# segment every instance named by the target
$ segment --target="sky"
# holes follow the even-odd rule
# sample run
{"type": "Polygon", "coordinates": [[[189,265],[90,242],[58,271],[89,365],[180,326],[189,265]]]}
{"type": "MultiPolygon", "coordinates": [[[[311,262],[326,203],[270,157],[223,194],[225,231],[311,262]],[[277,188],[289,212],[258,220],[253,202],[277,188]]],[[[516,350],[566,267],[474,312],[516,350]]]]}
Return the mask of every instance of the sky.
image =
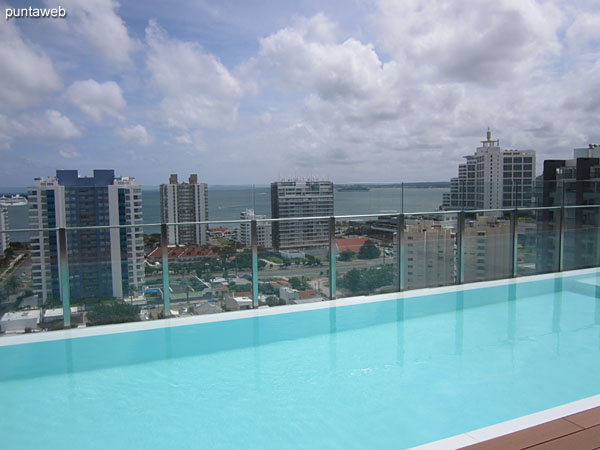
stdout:
{"type": "Polygon", "coordinates": [[[65,19],[0,19],[0,186],[28,186],[35,177],[54,175],[56,169],[79,169],[81,175],[90,175],[93,168],[114,168],[118,175],[133,176],[142,185],[166,183],[171,172],[183,178],[197,172],[201,181],[211,184],[262,184],[289,177],[322,177],[338,183],[358,182],[447,181],[457,174],[457,165],[480,144],[488,127],[504,149],[536,149],[539,175],[544,159],[571,159],[573,148],[600,142],[600,12],[598,0],[550,1],[520,0],[374,0],[294,1],[258,0],[182,1],[48,0],[0,2],[2,15],[7,8],[62,6],[68,12],[65,19]]]}

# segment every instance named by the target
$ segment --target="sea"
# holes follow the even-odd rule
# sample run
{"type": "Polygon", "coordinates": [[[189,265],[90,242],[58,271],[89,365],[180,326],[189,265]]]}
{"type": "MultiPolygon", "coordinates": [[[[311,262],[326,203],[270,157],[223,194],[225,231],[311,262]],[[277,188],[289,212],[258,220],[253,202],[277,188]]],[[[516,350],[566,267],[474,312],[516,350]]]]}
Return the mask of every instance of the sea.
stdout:
{"type": "MultiPolygon", "coordinates": [[[[368,190],[334,191],[334,215],[345,215],[375,214],[385,212],[429,212],[438,210],[442,202],[443,193],[450,191],[447,187],[403,187],[395,185],[372,187],[368,190]]],[[[254,208],[257,213],[271,217],[270,187],[266,186],[255,187],[249,186],[208,186],[209,220],[218,221],[237,220],[245,209],[254,208]]],[[[160,224],[160,199],[158,186],[142,186],[143,224],[160,224]]],[[[9,229],[28,229],[28,206],[13,206],[8,208],[9,229]]],[[[27,194],[27,188],[0,187],[0,195],[27,194]]],[[[29,241],[28,233],[11,233],[10,240],[15,241],[29,241]]],[[[156,232],[155,227],[149,227],[145,232],[156,232]]]]}

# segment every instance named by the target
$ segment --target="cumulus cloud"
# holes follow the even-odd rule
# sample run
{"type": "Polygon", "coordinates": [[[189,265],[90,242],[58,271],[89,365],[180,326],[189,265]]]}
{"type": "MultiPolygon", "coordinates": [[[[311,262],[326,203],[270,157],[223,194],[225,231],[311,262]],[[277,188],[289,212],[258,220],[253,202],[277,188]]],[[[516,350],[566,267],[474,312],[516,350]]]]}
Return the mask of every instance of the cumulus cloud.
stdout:
{"type": "Polygon", "coordinates": [[[66,90],[66,98],[73,104],[97,123],[100,123],[104,117],[122,118],[120,112],[126,105],[119,85],[113,81],[99,83],[92,79],[82,81],[76,81],[66,90]]]}
{"type": "Polygon", "coordinates": [[[346,39],[342,42],[336,42],[335,38],[339,35],[336,24],[321,13],[311,18],[304,18],[298,21],[297,25],[285,28],[265,38],[260,39],[259,55],[246,64],[243,70],[245,74],[259,78],[263,87],[267,87],[274,81],[280,89],[287,90],[316,91],[322,99],[350,98],[367,98],[379,89],[389,88],[395,81],[394,63],[383,64],[371,44],[364,44],[353,38],[346,39]]]}
{"type": "MultiPolygon", "coordinates": [[[[117,12],[119,8],[119,3],[113,0],[88,0],[84,1],[74,0],[62,0],[61,5],[68,11],[68,19],[66,23],[69,30],[79,37],[83,38],[99,57],[108,62],[122,66],[131,65],[131,54],[140,44],[130,36],[125,24],[117,12]]],[[[47,7],[55,7],[55,1],[45,0],[47,7]]]]}
{"type": "MultiPolygon", "coordinates": [[[[279,91],[279,108],[277,118],[268,130],[254,140],[256,146],[263,144],[273,152],[282,148],[288,150],[276,154],[272,164],[301,171],[314,167],[330,167],[347,180],[440,179],[454,177],[463,155],[473,152],[489,125],[505,147],[536,148],[542,157],[568,157],[573,146],[584,144],[593,128],[593,119],[600,110],[600,64],[596,57],[590,65],[565,65],[565,42],[560,38],[561,30],[569,29],[568,14],[547,2],[502,0],[492,5],[470,0],[454,1],[446,0],[397,2],[382,0],[377,3],[379,11],[370,18],[373,42],[364,42],[346,35],[329,19],[322,14],[302,20],[261,39],[258,55],[242,66],[240,72],[263,92],[279,91]],[[393,174],[387,171],[388,166],[398,168],[393,174]]],[[[566,35],[580,55],[583,41],[595,50],[595,16],[571,22],[583,35],[567,30],[566,35]]]]}
{"type": "Polygon", "coordinates": [[[12,121],[11,126],[16,135],[29,139],[54,140],[66,140],[81,136],[81,132],[70,119],[59,112],[55,110],[50,109],[41,114],[30,114],[22,116],[12,121]]]}
{"type": "Polygon", "coordinates": [[[66,145],[62,145],[59,149],[59,155],[64,158],[67,159],[73,159],[80,158],[81,154],[79,153],[75,147],[69,144],[64,144],[66,145]]]}
{"type": "Polygon", "coordinates": [[[588,13],[577,17],[568,28],[565,34],[566,36],[566,42],[570,48],[580,50],[582,46],[595,43],[596,45],[600,44],[600,14],[596,13],[588,13]]]}
{"type": "Polygon", "coordinates": [[[542,3],[534,1],[506,0],[490,3],[483,3],[476,0],[435,0],[424,2],[413,0],[398,2],[390,0],[379,0],[379,10],[374,19],[382,48],[391,54],[397,62],[409,65],[422,76],[447,81],[469,82],[492,85],[508,80],[517,73],[526,74],[545,58],[558,54],[560,49],[557,32],[562,22],[562,13],[549,2],[542,3]]]}
{"type": "Polygon", "coordinates": [[[146,30],[146,40],[148,47],[146,63],[151,77],[152,85],[161,99],[161,107],[163,116],[168,126],[183,131],[198,128],[215,128],[228,127],[234,122],[242,92],[239,82],[233,77],[225,66],[213,55],[207,52],[197,43],[180,41],[171,37],[152,20],[146,30]]]}
{"type": "MultiPolygon", "coordinates": [[[[90,73],[78,76],[62,97],[96,123],[113,131],[106,139],[119,139],[135,146],[146,146],[144,157],[176,164],[201,150],[211,170],[235,171],[257,180],[279,173],[329,173],[337,181],[447,179],[456,174],[456,164],[475,149],[489,126],[505,148],[534,148],[539,158],[568,157],[573,147],[600,140],[596,121],[600,111],[600,21],[595,0],[552,2],[541,0],[502,0],[492,3],[475,0],[373,0],[370,17],[357,17],[356,12],[366,10],[350,2],[338,25],[335,15],[321,13],[272,28],[272,20],[256,26],[256,18],[235,21],[247,36],[261,28],[256,51],[251,43],[231,49],[221,44],[241,35],[218,27],[224,38],[212,53],[199,43],[182,40],[181,29],[164,19],[168,33],[151,20],[145,31],[142,68],[134,66],[131,56],[138,46],[117,14],[119,5],[113,0],[91,0],[85,3],[67,0],[68,20],[54,25],[67,29],[69,44],[62,38],[52,53],[54,59],[76,39],[77,56],[93,47],[94,64],[74,61],[90,73]],[[125,67],[118,84],[135,89],[134,76],[148,82],[125,105],[120,86],[112,81],[99,83],[108,70],[125,67]],[[153,154],[153,145],[160,135],[161,147],[178,151],[153,154]],[[155,126],[151,131],[138,124],[150,119],[155,126]],[[222,62],[241,61],[235,69],[222,62]]],[[[60,91],[60,80],[46,54],[21,37],[14,21],[1,28],[0,52],[9,52],[9,63],[0,66],[0,80],[9,87],[0,92],[0,148],[8,148],[15,137],[69,139],[83,132],[53,106],[44,105],[44,94],[60,91]],[[23,131],[30,126],[42,131],[23,131]],[[33,104],[38,110],[23,110],[33,104]]],[[[71,65],[57,59],[53,62],[70,74],[71,65]]],[[[63,149],[63,158],[73,154],[63,149]]]]}
{"type": "Polygon", "coordinates": [[[31,44],[23,40],[17,28],[13,22],[4,21],[0,29],[0,80],[1,84],[0,93],[0,109],[5,111],[9,108],[22,109],[37,104],[48,94],[60,89],[62,85],[59,76],[55,71],[52,62],[46,54],[31,44]]]}
{"type": "Polygon", "coordinates": [[[124,127],[117,130],[117,134],[124,140],[139,146],[148,146],[152,144],[153,140],[152,136],[148,133],[144,126],[138,124],[133,126],[128,127],[124,127]]]}
{"type": "Polygon", "coordinates": [[[390,135],[388,128],[397,127],[396,131],[403,129],[401,122],[414,111],[411,100],[403,89],[403,75],[395,61],[383,62],[372,44],[361,42],[353,38],[343,38],[336,25],[321,13],[311,18],[300,19],[294,26],[287,27],[261,40],[259,54],[242,68],[242,73],[255,78],[262,89],[268,90],[273,86],[295,98],[297,93],[303,94],[295,114],[288,114],[287,124],[278,120],[273,123],[274,134],[272,141],[289,150],[282,158],[281,164],[294,164],[304,170],[311,165],[322,167],[325,162],[334,166],[358,164],[365,159],[364,152],[369,152],[381,137],[390,135]]]}

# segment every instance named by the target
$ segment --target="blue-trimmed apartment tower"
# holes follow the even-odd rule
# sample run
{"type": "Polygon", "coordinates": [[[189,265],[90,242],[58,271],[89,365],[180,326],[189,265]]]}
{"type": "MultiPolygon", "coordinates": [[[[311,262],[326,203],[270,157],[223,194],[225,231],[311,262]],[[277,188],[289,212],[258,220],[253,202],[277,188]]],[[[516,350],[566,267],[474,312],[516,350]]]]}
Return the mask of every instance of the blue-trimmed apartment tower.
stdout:
{"type": "MultiPolygon", "coordinates": [[[[114,170],[94,170],[92,177],[80,177],[77,170],[57,170],[55,177],[35,178],[35,186],[29,188],[29,220],[31,228],[88,227],[113,225],[136,225],[142,223],[142,197],[141,188],[132,177],[115,177],[114,170]]],[[[143,228],[133,228],[91,229],[67,232],[70,298],[72,302],[101,298],[122,298],[135,295],[143,289],[143,228]]],[[[60,280],[58,270],[58,250],[55,232],[38,232],[31,237],[32,271],[34,292],[39,295],[44,303],[58,301],[60,297],[60,280]]]]}

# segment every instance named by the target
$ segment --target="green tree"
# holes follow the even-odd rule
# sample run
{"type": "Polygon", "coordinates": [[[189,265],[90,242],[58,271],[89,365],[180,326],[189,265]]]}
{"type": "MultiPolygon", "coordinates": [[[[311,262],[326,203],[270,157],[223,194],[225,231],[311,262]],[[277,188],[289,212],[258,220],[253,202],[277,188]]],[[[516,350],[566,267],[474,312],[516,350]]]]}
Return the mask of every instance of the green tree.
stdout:
{"type": "Polygon", "coordinates": [[[361,289],[361,272],[357,269],[351,269],[343,278],[342,286],[347,288],[353,293],[358,293],[361,289]]]}
{"type": "Polygon", "coordinates": [[[159,246],[160,244],[160,234],[156,233],[152,233],[154,234],[144,234],[143,238],[144,240],[144,247],[149,248],[154,248],[159,246]]]}
{"type": "Polygon", "coordinates": [[[278,298],[279,297],[273,296],[268,296],[265,300],[268,306],[272,307],[274,306],[285,305],[285,301],[278,298]]]}
{"type": "Polygon", "coordinates": [[[258,288],[259,293],[267,295],[272,294],[276,294],[276,290],[271,284],[267,283],[259,283],[258,288]]]}
{"type": "Polygon", "coordinates": [[[341,261],[351,261],[356,255],[356,253],[351,250],[343,250],[339,255],[340,262],[341,261]]]}
{"type": "Polygon", "coordinates": [[[360,249],[358,254],[358,258],[363,259],[375,259],[380,256],[381,252],[373,242],[369,240],[367,240],[364,245],[360,249]]]}
{"type": "Polygon", "coordinates": [[[110,304],[105,304],[101,303],[94,306],[94,307],[87,315],[90,325],[98,325],[116,323],[120,323],[138,321],[139,317],[140,307],[119,302],[117,302],[110,304]]]}
{"type": "Polygon", "coordinates": [[[301,290],[305,290],[309,287],[305,277],[300,278],[296,277],[290,277],[289,281],[293,289],[301,290]]]}
{"type": "Polygon", "coordinates": [[[372,293],[377,289],[392,284],[393,282],[393,266],[390,265],[376,268],[354,269],[351,270],[338,280],[338,283],[340,287],[350,290],[351,293],[356,294],[361,292],[372,293]]]}
{"type": "Polygon", "coordinates": [[[235,282],[231,281],[230,283],[229,281],[229,290],[232,292],[240,292],[247,291],[248,289],[246,286],[242,285],[238,286],[235,282]]]}

